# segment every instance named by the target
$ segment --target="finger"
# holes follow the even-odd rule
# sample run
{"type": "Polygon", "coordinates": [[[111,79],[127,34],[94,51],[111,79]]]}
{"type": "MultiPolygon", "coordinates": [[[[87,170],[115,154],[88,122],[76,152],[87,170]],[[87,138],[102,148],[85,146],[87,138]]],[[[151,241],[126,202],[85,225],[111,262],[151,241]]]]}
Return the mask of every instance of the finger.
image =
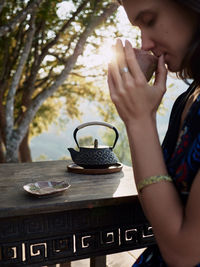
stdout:
{"type": "Polygon", "coordinates": [[[107,80],[109,88],[110,94],[111,95],[114,93],[115,89],[115,85],[112,75],[111,71],[111,67],[109,63],[108,68],[108,73],[107,80]]]}
{"type": "Polygon", "coordinates": [[[108,72],[108,80],[107,80],[108,82],[110,97],[112,101],[115,105],[118,103],[119,99],[118,94],[119,90],[116,88],[118,88],[113,78],[111,69],[111,65],[109,63],[108,72]]]}
{"type": "Polygon", "coordinates": [[[115,88],[115,91],[122,91],[123,89],[123,84],[121,74],[119,73],[119,69],[117,65],[116,59],[112,59],[114,60],[109,64],[109,77],[113,78],[112,79],[112,82],[115,88]]]}
{"type": "Polygon", "coordinates": [[[164,57],[165,56],[161,55],[158,60],[158,65],[157,70],[155,76],[155,80],[154,85],[159,86],[161,86],[165,91],[166,86],[167,74],[167,70],[165,66],[164,57]]]}
{"type": "MultiPolygon", "coordinates": [[[[116,57],[111,61],[110,65],[110,69],[112,74],[113,80],[114,78],[115,84],[116,84],[118,89],[123,87],[123,83],[122,74],[118,64],[118,58],[116,57]]],[[[119,54],[118,55],[119,57],[119,54]]]]}
{"type": "Polygon", "coordinates": [[[125,42],[125,51],[126,61],[128,65],[128,67],[132,75],[135,79],[144,79],[145,77],[141,70],[141,69],[137,61],[136,56],[131,44],[127,39],[125,42]]]}
{"type": "Polygon", "coordinates": [[[119,69],[119,73],[120,72],[122,76],[126,75],[126,73],[128,73],[127,61],[126,63],[124,48],[122,42],[120,39],[118,39],[116,45],[116,56],[119,69]]]}

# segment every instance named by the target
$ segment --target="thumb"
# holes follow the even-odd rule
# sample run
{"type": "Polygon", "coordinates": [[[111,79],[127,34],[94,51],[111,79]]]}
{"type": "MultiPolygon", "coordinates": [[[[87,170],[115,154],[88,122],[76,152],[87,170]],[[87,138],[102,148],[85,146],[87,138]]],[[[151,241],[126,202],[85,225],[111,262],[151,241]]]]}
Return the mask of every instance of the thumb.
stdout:
{"type": "Polygon", "coordinates": [[[155,80],[154,85],[157,86],[162,87],[164,91],[166,88],[167,72],[167,70],[165,66],[164,57],[165,56],[161,55],[158,60],[158,65],[157,70],[155,76],[155,80]]]}

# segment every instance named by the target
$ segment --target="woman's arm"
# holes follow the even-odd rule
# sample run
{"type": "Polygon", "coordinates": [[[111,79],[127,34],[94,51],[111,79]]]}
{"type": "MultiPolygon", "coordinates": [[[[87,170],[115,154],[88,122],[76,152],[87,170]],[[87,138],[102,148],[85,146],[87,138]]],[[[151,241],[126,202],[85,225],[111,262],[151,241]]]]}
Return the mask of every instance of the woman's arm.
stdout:
{"type": "MultiPolygon", "coordinates": [[[[166,71],[162,56],[159,60],[157,73],[155,82],[153,86],[148,85],[138,65],[132,47],[127,42],[124,50],[119,40],[117,46],[118,60],[109,66],[108,80],[111,97],[118,111],[126,126],[131,152],[135,180],[137,184],[145,178],[156,175],[166,175],[167,171],[163,157],[163,155],[158,136],[156,124],[156,111],[165,91],[166,83],[166,71]],[[120,73],[120,69],[128,65],[129,73],[120,73]]],[[[177,192],[173,184],[168,182],[161,182],[145,187],[139,195],[139,198],[145,213],[152,226],[158,244],[165,260],[170,266],[180,267],[191,267],[200,262],[200,209],[198,210],[197,203],[200,203],[200,195],[197,189],[200,188],[200,174],[198,174],[192,187],[186,208],[184,209],[182,205],[177,192]]]]}

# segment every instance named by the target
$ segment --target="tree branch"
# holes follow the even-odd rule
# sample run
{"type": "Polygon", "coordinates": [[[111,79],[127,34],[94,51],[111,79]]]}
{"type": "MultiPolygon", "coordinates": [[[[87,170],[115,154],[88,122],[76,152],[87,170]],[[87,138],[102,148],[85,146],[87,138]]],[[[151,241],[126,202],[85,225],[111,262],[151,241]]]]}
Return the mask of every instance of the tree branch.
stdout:
{"type": "Polygon", "coordinates": [[[42,52],[41,57],[42,61],[43,59],[46,55],[47,54],[49,49],[54,45],[55,45],[60,37],[61,33],[62,35],[63,33],[70,25],[74,20],[74,19],[84,8],[89,1],[90,0],[86,0],[82,2],[82,3],[73,14],[71,18],[65,23],[56,35],[54,39],[47,44],[43,49],[42,52]]]}
{"type": "Polygon", "coordinates": [[[6,109],[6,142],[9,141],[11,135],[14,127],[14,99],[16,92],[21,76],[24,67],[30,51],[35,30],[35,11],[31,18],[28,31],[27,34],[27,39],[22,52],[21,55],[15,74],[14,74],[10,89],[7,96],[6,109]]]}
{"type": "Polygon", "coordinates": [[[52,68],[50,69],[48,75],[45,77],[41,79],[37,80],[36,81],[36,88],[39,88],[40,87],[50,79],[51,76],[52,78],[52,74],[54,67],[50,67],[52,68]]]}
{"type": "Polygon", "coordinates": [[[42,0],[33,0],[29,2],[26,8],[25,8],[21,11],[12,19],[7,24],[0,27],[0,37],[4,36],[6,34],[11,31],[13,31],[17,24],[21,23],[25,17],[26,17],[28,13],[32,13],[35,8],[39,6],[42,2],[42,0]]]}
{"type": "Polygon", "coordinates": [[[58,39],[59,39],[61,34],[63,34],[63,33],[75,18],[84,8],[89,1],[90,0],[86,0],[82,2],[82,3],[73,14],[71,18],[66,22],[58,32],[53,40],[46,44],[47,45],[43,48],[41,53],[39,57],[35,61],[33,66],[31,70],[31,74],[28,78],[25,83],[29,85],[28,88],[28,94],[31,95],[33,90],[34,90],[34,86],[37,74],[41,64],[46,55],[47,55],[50,48],[57,43],[58,39]]]}
{"type": "Polygon", "coordinates": [[[66,64],[67,60],[65,58],[61,57],[56,53],[50,52],[52,53],[47,54],[50,55],[56,58],[58,61],[59,62],[63,64],[66,64]]]}
{"type": "Polygon", "coordinates": [[[37,111],[46,99],[54,93],[63,83],[67,78],[70,72],[73,68],[76,62],[79,55],[81,55],[84,49],[84,46],[88,37],[94,30],[94,29],[110,16],[114,12],[115,12],[118,7],[118,4],[114,3],[112,3],[102,11],[104,12],[99,16],[93,16],[90,21],[88,25],[84,31],[81,35],[76,45],[73,55],[69,57],[64,69],[54,82],[49,88],[37,95],[30,105],[26,112],[25,111],[23,122],[22,120],[17,130],[16,129],[16,134],[17,134],[20,141],[25,134],[28,128],[29,124],[35,115],[37,111]]]}
{"type": "Polygon", "coordinates": [[[6,0],[5,2],[5,0],[1,0],[0,3],[0,14],[2,10],[4,8],[6,0]]]}
{"type": "MultiPolygon", "coordinates": [[[[27,66],[26,71],[27,72],[26,75],[27,79],[23,82],[22,90],[23,88],[23,97],[22,101],[25,106],[28,99],[29,100],[32,94],[32,92],[35,88],[35,81],[38,71],[38,61],[40,56],[39,52],[39,48],[38,39],[34,38],[35,40],[33,44],[34,61],[31,66],[27,66]],[[30,76],[29,74],[30,72],[30,76]]],[[[42,32],[44,29],[45,22],[43,20],[42,23],[40,23],[39,27],[36,28],[35,36],[38,37],[41,30],[42,32]]]]}
{"type": "Polygon", "coordinates": [[[0,163],[6,162],[5,161],[5,156],[4,153],[5,155],[4,150],[3,144],[4,144],[1,136],[1,132],[0,135],[0,163]]]}

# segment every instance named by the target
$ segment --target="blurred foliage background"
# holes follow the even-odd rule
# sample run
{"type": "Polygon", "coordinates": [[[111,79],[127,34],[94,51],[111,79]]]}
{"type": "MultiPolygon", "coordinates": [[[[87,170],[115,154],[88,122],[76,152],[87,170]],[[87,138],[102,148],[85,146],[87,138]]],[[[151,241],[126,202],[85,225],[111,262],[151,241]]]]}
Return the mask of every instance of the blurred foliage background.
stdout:
{"type": "MultiPolygon", "coordinates": [[[[118,129],[120,136],[115,151],[120,161],[131,166],[129,146],[124,125],[117,114],[115,108],[110,99],[107,83],[107,65],[112,57],[112,46],[119,37],[123,40],[128,38],[135,47],[140,46],[140,34],[137,28],[131,26],[123,10],[115,1],[107,0],[24,0],[8,0],[0,2],[0,162],[20,162],[32,161],[30,141],[45,132],[49,132],[49,127],[53,124],[58,129],[72,132],[71,124],[73,120],[83,122],[84,113],[93,113],[87,104],[86,110],[82,110],[83,102],[90,103],[95,109],[93,118],[111,123],[118,129]]],[[[99,133],[103,144],[112,146],[114,135],[110,129],[105,129],[99,133]]],[[[87,133],[80,138],[81,145],[92,145],[94,139],[90,134],[90,128],[87,133]]],[[[48,160],[48,156],[42,150],[39,157],[33,160],[48,160]]],[[[55,142],[47,145],[55,149],[56,137],[55,142]]],[[[160,111],[164,112],[163,102],[160,111]]]]}

